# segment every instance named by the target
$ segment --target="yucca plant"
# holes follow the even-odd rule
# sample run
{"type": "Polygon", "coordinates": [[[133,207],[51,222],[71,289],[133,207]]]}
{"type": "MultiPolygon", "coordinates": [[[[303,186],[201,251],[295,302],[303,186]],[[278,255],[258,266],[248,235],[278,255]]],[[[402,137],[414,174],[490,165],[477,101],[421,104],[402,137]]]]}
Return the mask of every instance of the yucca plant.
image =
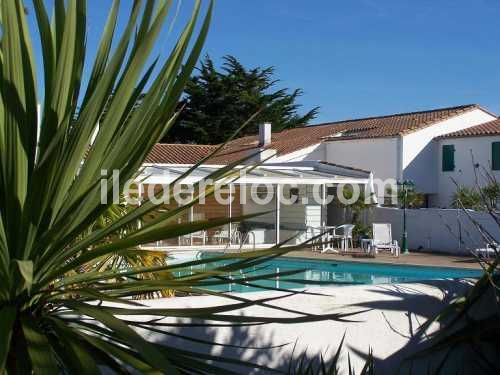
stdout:
{"type": "Polygon", "coordinates": [[[452,207],[461,209],[461,208],[477,210],[479,211],[483,208],[481,199],[481,195],[479,191],[474,188],[470,188],[463,186],[459,186],[456,191],[453,195],[451,203],[452,207]]]}
{"type": "MultiPolygon", "coordinates": [[[[278,246],[272,249],[174,265],[148,265],[126,264],[120,267],[99,268],[99,261],[109,256],[122,256],[139,245],[226,224],[227,218],[178,225],[176,218],[198,201],[196,197],[187,205],[165,212],[137,228],[132,225],[156,208],[150,200],[111,220],[95,225],[113,202],[109,176],[108,203],[101,204],[101,171],[119,170],[119,187],[135,175],[153,145],[164,136],[176,118],[179,98],[198,58],[208,31],[213,3],[208,1],[205,8],[196,0],[192,13],[168,57],[149,60],[149,56],[168,17],[171,0],[134,1],[124,29],[118,36],[116,30],[119,0],[113,2],[88,78],[82,75],[86,54],[86,2],[82,0],[55,0],[51,20],[43,0],[33,0],[38,35],[43,53],[41,65],[36,64],[32,48],[33,38],[28,27],[23,0],[1,0],[0,6],[0,276],[0,365],[5,374],[99,373],[105,369],[120,373],[135,371],[146,373],[231,373],[216,364],[223,362],[252,367],[258,366],[236,360],[193,353],[189,349],[158,344],[145,340],[137,329],[169,335],[170,318],[186,318],[221,324],[259,324],[271,322],[288,323],[329,319],[345,319],[349,314],[313,316],[298,311],[293,319],[242,315],[237,310],[257,304],[266,306],[273,298],[254,301],[232,295],[232,304],[207,308],[151,309],[140,305],[132,298],[167,289],[190,294],[204,293],[222,295],[209,290],[211,285],[248,282],[277,275],[246,275],[245,281],[228,277],[233,271],[256,265],[286,252],[278,246]],[[171,278],[161,277],[162,272],[181,274],[194,266],[220,261],[229,261],[225,265],[171,278]],[[43,72],[44,92],[39,92],[37,72],[43,72]],[[153,274],[161,276],[147,279],[141,276],[153,274]],[[202,11],[206,12],[201,23],[197,21],[202,11]]],[[[213,179],[232,178],[232,164],[210,175],[213,179]]]]}
{"type": "MultiPolygon", "coordinates": [[[[164,251],[144,249],[137,245],[136,247],[107,254],[88,263],[77,270],[70,271],[67,275],[92,271],[104,271],[115,270],[119,272],[124,269],[132,267],[151,267],[166,266],[169,260],[164,251]]],[[[83,234],[77,241],[91,234],[91,232],[102,229],[120,219],[128,213],[132,208],[124,202],[112,205],[89,227],[88,232],[83,234]]],[[[102,243],[111,242],[117,239],[124,238],[131,232],[139,230],[141,222],[137,221],[123,227],[118,231],[103,239],[102,243]]],[[[138,299],[143,299],[167,297],[171,297],[175,295],[175,291],[170,289],[166,289],[158,291],[151,292],[135,296],[138,299]]],[[[150,279],[155,280],[172,278],[172,273],[168,271],[158,271],[160,272],[144,273],[135,276],[139,279],[150,279]]],[[[114,281],[127,281],[127,278],[117,277],[114,281]]]]}
{"type": "Polygon", "coordinates": [[[337,375],[345,373],[351,375],[374,375],[374,362],[372,350],[370,349],[364,365],[361,371],[357,372],[351,363],[349,351],[347,354],[347,366],[340,366],[340,360],[346,334],[344,334],[335,354],[330,360],[326,359],[321,353],[318,357],[308,358],[307,352],[303,352],[297,359],[293,358],[293,354],[289,365],[288,374],[291,375],[337,375]]]}
{"type": "Polygon", "coordinates": [[[476,186],[471,189],[465,189],[456,183],[457,191],[454,198],[455,205],[473,225],[480,235],[482,241],[490,250],[489,256],[485,257],[472,253],[483,270],[483,275],[463,295],[459,295],[434,317],[421,326],[417,332],[418,337],[422,337],[424,348],[408,358],[404,364],[404,370],[412,369],[419,361],[426,365],[430,374],[446,374],[450,373],[465,374],[500,374],[500,249],[499,245],[500,241],[495,230],[485,228],[484,223],[476,219],[469,211],[471,200],[475,207],[483,211],[498,230],[500,226],[500,214],[495,197],[496,180],[487,167],[477,168],[473,159],[476,186]],[[439,329],[429,334],[428,329],[435,322],[440,324],[439,329]],[[485,180],[487,184],[481,184],[480,180],[485,180]]]}

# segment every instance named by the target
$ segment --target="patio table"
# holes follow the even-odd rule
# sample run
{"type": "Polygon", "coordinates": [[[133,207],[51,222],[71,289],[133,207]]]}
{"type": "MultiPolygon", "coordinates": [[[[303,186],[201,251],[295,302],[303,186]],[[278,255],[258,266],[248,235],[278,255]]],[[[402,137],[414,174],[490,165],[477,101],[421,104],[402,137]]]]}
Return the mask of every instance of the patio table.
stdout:
{"type": "Polygon", "coordinates": [[[319,227],[313,227],[313,229],[319,231],[317,232],[322,233],[321,240],[322,245],[321,243],[322,248],[321,252],[324,253],[329,251],[333,252],[338,253],[339,251],[333,247],[333,239],[334,241],[332,234],[336,227],[337,226],[321,226],[319,227]]]}

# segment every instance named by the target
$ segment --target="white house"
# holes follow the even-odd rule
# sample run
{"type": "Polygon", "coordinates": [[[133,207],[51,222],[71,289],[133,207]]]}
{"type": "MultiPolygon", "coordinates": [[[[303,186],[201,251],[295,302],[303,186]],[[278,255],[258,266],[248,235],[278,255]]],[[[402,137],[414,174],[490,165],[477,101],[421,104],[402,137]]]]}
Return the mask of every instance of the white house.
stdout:
{"type": "MultiPolygon", "coordinates": [[[[338,184],[347,181],[372,188],[373,180],[413,180],[418,191],[425,194],[429,207],[445,207],[449,205],[454,188],[451,176],[459,183],[470,186],[474,185],[471,149],[478,163],[488,168],[498,177],[500,165],[500,122],[494,114],[475,104],[455,107],[335,122],[302,127],[271,134],[271,124],[262,124],[258,135],[242,137],[232,141],[203,164],[203,173],[246,158],[245,163],[256,161],[263,163],[251,178],[253,183],[269,182],[278,189],[291,182],[301,184],[300,194],[304,196],[310,194],[309,187],[327,183],[338,184]],[[447,170],[443,170],[443,152],[449,153],[453,149],[453,164],[446,158],[447,170]]],[[[262,243],[271,243],[279,240],[281,230],[287,235],[310,223],[315,225],[329,223],[334,215],[329,207],[318,207],[311,204],[297,205],[279,210],[280,204],[274,201],[268,204],[278,209],[278,213],[268,219],[270,226],[261,237],[262,243]]],[[[174,174],[198,162],[216,150],[216,145],[157,144],[147,158],[145,167],[167,169],[174,174]]],[[[233,214],[214,207],[198,213],[206,218],[216,214],[233,214]]],[[[251,212],[254,208],[248,204],[238,206],[234,216],[251,212]]],[[[383,195],[385,187],[376,181],[374,189],[379,198],[383,195]]],[[[192,211],[191,219],[197,214],[192,211]]]]}
{"type": "Polygon", "coordinates": [[[438,189],[437,199],[435,203],[439,208],[448,206],[456,189],[457,184],[461,186],[472,187],[486,184],[490,178],[500,182],[500,120],[493,121],[459,131],[443,135],[435,140],[435,146],[438,151],[437,173],[438,177],[437,181],[438,189]]]}
{"type": "MultiPolygon", "coordinates": [[[[285,162],[309,160],[320,161],[371,171],[376,179],[412,180],[416,185],[417,190],[428,195],[430,206],[441,205],[449,196],[440,197],[440,172],[438,166],[440,162],[440,152],[437,138],[447,134],[474,127],[497,119],[495,115],[476,104],[455,107],[327,123],[286,130],[278,133],[266,134],[271,129],[263,127],[260,135],[243,137],[230,142],[219,155],[211,159],[211,164],[224,164],[242,159],[250,154],[263,150],[258,156],[266,162],[285,162]]],[[[217,147],[212,145],[169,145],[164,144],[156,146],[148,159],[148,163],[188,164],[197,162],[217,147]]],[[[499,134],[490,134],[493,138],[499,134]]]]}
{"type": "Polygon", "coordinates": [[[372,171],[378,180],[393,179],[398,181],[410,180],[415,183],[417,191],[426,194],[429,206],[435,206],[448,198],[440,197],[438,178],[439,151],[434,139],[448,133],[468,128],[496,119],[496,117],[478,106],[464,106],[454,110],[445,110],[429,111],[425,113],[430,117],[428,121],[421,121],[422,113],[415,114],[415,117],[406,114],[391,116],[382,120],[391,123],[385,127],[376,127],[367,134],[360,132],[348,139],[344,137],[331,137],[326,140],[326,160],[342,164],[351,165],[372,171]],[[416,121],[410,125],[405,121],[416,121]]]}

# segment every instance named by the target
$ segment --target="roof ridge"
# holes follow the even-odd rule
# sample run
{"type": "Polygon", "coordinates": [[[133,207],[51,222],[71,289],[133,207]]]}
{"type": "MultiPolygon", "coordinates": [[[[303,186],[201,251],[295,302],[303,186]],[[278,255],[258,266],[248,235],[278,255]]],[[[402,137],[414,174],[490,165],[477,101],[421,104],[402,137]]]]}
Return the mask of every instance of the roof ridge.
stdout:
{"type": "Polygon", "coordinates": [[[218,145],[199,144],[193,144],[175,143],[156,143],[155,146],[159,145],[160,146],[182,146],[203,147],[209,147],[214,148],[212,147],[217,147],[218,145]]]}
{"type": "Polygon", "coordinates": [[[366,120],[376,119],[380,119],[392,117],[412,115],[437,112],[448,110],[463,110],[471,108],[480,108],[480,104],[467,104],[465,105],[455,106],[449,107],[445,107],[427,110],[416,111],[395,113],[391,114],[376,116],[363,117],[351,119],[347,119],[330,122],[327,122],[316,124],[307,125],[299,127],[293,129],[301,128],[316,127],[322,126],[335,125],[348,122],[354,122],[366,120]]]}
{"type": "Polygon", "coordinates": [[[466,128],[446,133],[434,138],[437,138],[435,139],[455,138],[474,136],[486,136],[500,133],[500,117],[498,117],[493,120],[489,121],[466,128]]]}
{"type": "Polygon", "coordinates": [[[354,167],[336,163],[328,162],[324,161],[320,161],[321,164],[344,168],[350,170],[362,172],[371,173],[371,171],[366,170],[354,167]]]}
{"type": "MultiPolygon", "coordinates": [[[[456,118],[465,114],[484,109],[477,104],[467,104],[461,106],[438,108],[428,110],[399,113],[346,120],[308,126],[304,126],[272,133],[271,143],[267,148],[275,149],[278,155],[285,155],[304,148],[323,142],[354,139],[364,139],[386,137],[396,137],[411,133],[442,122],[448,119],[456,118]],[[344,136],[333,137],[334,133],[345,132],[344,136]]],[[[233,139],[229,142],[217,145],[172,143],[160,144],[153,150],[150,160],[154,162],[176,161],[185,163],[189,161],[197,161],[219,147],[224,146],[218,155],[213,156],[212,160],[221,162],[225,164],[233,160],[237,160],[248,155],[248,150],[258,149],[258,134],[252,134],[233,139]]],[[[496,119],[498,115],[492,115],[491,119],[496,119]]]]}

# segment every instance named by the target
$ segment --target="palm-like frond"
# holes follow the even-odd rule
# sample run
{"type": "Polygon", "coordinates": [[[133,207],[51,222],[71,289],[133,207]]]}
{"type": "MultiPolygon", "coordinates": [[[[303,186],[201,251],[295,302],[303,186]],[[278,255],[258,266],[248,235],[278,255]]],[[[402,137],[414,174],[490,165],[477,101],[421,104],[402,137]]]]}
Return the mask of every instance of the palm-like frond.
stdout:
{"type": "MultiPolygon", "coordinates": [[[[289,364],[288,375],[337,375],[345,373],[345,368],[340,367],[340,360],[345,338],[345,333],[335,354],[330,360],[325,359],[321,353],[318,357],[308,358],[307,352],[303,352],[298,358],[292,358],[289,364]]],[[[347,367],[349,375],[354,375],[358,374],[363,375],[374,375],[374,362],[372,350],[370,349],[362,369],[358,373],[351,364],[349,351],[347,354],[348,356],[348,365],[347,367]]]]}
{"type": "MultiPolygon", "coordinates": [[[[118,275],[113,282],[128,282],[127,278],[119,276],[120,271],[138,267],[148,268],[168,265],[167,254],[163,251],[146,250],[139,247],[135,247],[114,253],[108,254],[104,256],[86,264],[79,269],[70,271],[69,276],[79,273],[96,271],[101,272],[115,270],[118,275]]],[[[113,204],[90,226],[87,232],[83,236],[87,235],[97,230],[105,228],[120,219],[133,209],[130,205],[122,204],[113,204]]],[[[117,239],[126,237],[129,233],[137,231],[141,228],[141,221],[136,221],[125,226],[115,233],[104,239],[100,242],[111,242],[117,239]]],[[[145,272],[135,276],[135,279],[142,279],[161,280],[172,279],[172,273],[165,271],[157,272],[145,272]]],[[[158,298],[165,297],[171,297],[175,295],[175,290],[164,289],[156,292],[147,293],[137,296],[138,299],[158,298]]],[[[87,251],[93,251],[90,247],[87,251]]]]}
{"type": "MultiPolygon", "coordinates": [[[[134,177],[153,145],[164,135],[175,120],[178,100],[198,58],[208,31],[213,3],[208,1],[203,21],[197,25],[202,8],[200,0],[195,1],[194,9],[169,56],[148,64],[150,55],[169,13],[171,0],[133,1],[125,27],[119,36],[116,31],[120,2],[114,0],[93,62],[88,84],[81,86],[86,52],[86,0],[55,0],[52,20],[42,0],[34,0],[34,8],[43,55],[44,92],[38,92],[31,37],[22,0],[0,1],[0,190],[0,355],[0,366],[8,373],[99,373],[103,367],[119,373],[128,373],[133,369],[146,373],[230,373],[217,367],[211,361],[254,365],[220,357],[205,356],[175,347],[151,343],[138,333],[138,329],[168,333],[169,322],[162,318],[185,318],[232,324],[289,323],[330,319],[346,320],[350,314],[335,313],[324,316],[309,316],[298,310],[293,318],[269,318],[265,316],[242,316],[234,311],[257,304],[268,306],[272,298],[255,301],[233,296],[235,303],[225,306],[185,309],[148,309],[138,305],[134,297],[158,293],[166,289],[184,293],[211,293],[209,287],[228,283],[234,271],[257,265],[286,252],[279,246],[267,250],[200,260],[175,265],[157,261],[139,262],[134,248],[142,244],[226,224],[227,218],[179,224],[174,219],[198,201],[198,196],[185,206],[166,212],[137,228],[133,224],[157,207],[150,200],[111,220],[101,220],[112,201],[112,180],[108,178],[108,204],[101,204],[101,171],[119,170],[121,191],[126,180],[134,177]],[[212,265],[208,271],[189,273],[182,272],[200,265],[212,265]],[[123,268],[107,267],[106,259],[121,259],[123,268]],[[171,275],[176,277],[144,277],[148,275],[171,275]],[[222,266],[215,262],[222,260],[231,262],[222,266]],[[38,113],[39,97],[44,101],[38,113]],[[152,315],[154,320],[139,320],[152,315]]],[[[234,164],[212,173],[211,180],[232,178],[234,164]]],[[[242,283],[271,275],[250,276],[233,282],[242,283]]]]}

